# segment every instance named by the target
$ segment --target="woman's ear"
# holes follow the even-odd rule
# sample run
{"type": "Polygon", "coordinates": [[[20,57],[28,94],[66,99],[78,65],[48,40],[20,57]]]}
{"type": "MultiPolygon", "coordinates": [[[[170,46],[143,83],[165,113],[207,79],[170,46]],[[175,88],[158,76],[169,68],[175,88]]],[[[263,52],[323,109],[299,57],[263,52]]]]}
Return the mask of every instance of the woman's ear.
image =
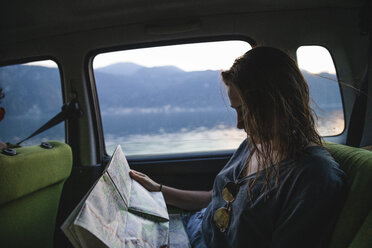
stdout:
{"type": "Polygon", "coordinates": [[[0,107],[0,121],[2,121],[4,117],[6,112],[4,108],[0,107]]]}

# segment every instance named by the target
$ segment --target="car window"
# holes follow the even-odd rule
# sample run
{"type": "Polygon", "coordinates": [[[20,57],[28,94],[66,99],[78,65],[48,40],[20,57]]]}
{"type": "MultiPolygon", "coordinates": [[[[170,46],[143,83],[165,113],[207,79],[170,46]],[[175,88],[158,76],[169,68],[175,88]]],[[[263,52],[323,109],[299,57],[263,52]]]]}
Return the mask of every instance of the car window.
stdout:
{"type": "Polygon", "coordinates": [[[312,107],[317,117],[317,126],[319,133],[323,136],[333,136],[341,134],[345,127],[343,107],[340,91],[335,68],[332,58],[328,50],[321,46],[300,46],[297,51],[297,58],[299,66],[303,74],[309,85],[312,107]]]}
{"type": "MultiPolygon", "coordinates": [[[[3,90],[5,96],[2,100],[1,106],[5,108],[6,112],[4,119],[0,123],[0,140],[14,144],[27,137],[39,128],[55,115],[60,112],[63,103],[62,98],[61,83],[59,71],[55,62],[48,60],[46,61],[40,61],[33,63],[19,64],[0,67],[0,86],[3,90]]],[[[60,124],[22,143],[22,145],[32,145],[39,144],[44,141],[53,140],[65,141],[65,136],[64,125],[60,124]]]]}
{"type": "Polygon", "coordinates": [[[230,107],[220,76],[221,69],[228,69],[237,57],[243,54],[252,47],[246,42],[242,41],[225,41],[156,47],[98,54],[93,62],[94,73],[100,105],[106,149],[110,155],[117,145],[121,144],[125,153],[129,155],[169,154],[195,152],[216,151],[236,149],[241,142],[247,136],[244,132],[235,128],[235,112],[230,107]]]}

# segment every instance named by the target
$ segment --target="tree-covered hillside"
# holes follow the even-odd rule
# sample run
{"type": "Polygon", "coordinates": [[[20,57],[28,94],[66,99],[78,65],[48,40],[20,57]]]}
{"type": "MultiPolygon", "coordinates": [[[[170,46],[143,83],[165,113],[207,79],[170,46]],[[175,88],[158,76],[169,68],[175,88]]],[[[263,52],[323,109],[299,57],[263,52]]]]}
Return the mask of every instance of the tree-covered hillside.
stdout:
{"type": "MultiPolygon", "coordinates": [[[[178,131],[186,126],[191,129],[202,126],[208,128],[214,125],[231,125],[225,121],[226,111],[219,110],[228,108],[229,104],[225,97],[223,101],[224,90],[218,71],[211,70],[187,72],[172,66],[155,67],[149,68],[130,63],[119,63],[95,70],[95,78],[99,96],[100,106],[106,127],[111,132],[138,132],[138,130],[166,130],[178,131]],[[121,115],[120,119],[111,118],[121,115]]],[[[6,120],[0,123],[0,138],[6,140],[13,140],[24,137],[33,131],[50,118],[60,111],[62,104],[60,77],[57,69],[38,66],[15,65],[0,68],[0,86],[4,89],[6,96],[1,104],[7,109],[6,120]]],[[[335,75],[322,73],[321,77],[304,72],[304,76],[308,80],[312,97],[322,110],[331,110],[341,107],[340,95],[335,75]]],[[[63,127],[58,130],[47,134],[63,136],[63,127]]]]}

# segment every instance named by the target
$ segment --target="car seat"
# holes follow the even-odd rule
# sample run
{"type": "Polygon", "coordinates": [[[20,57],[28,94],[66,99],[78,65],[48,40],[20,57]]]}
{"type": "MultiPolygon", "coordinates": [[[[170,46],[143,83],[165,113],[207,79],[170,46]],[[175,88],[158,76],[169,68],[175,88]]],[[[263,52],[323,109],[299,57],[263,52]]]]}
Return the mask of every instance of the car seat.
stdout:
{"type": "Polygon", "coordinates": [[[0,154],[0,247],[52,247],[56,219],[61,192],[65,181],[71,173],[72,165],[72,153],[70,147],[64,143],[51,141],[40,146],[24,147],[7,150],[0,154]]]}
{"type": "Polygon", "coordinates": [[[357,247],[357,248],[372,247],[372,152],[367,150],[333,143],[326,143],[326,146],[347,176],[348,193],[343,207],[337,221],[330,245],[331,248],[341,248],[346,247],[350,248],[357,247]]]}

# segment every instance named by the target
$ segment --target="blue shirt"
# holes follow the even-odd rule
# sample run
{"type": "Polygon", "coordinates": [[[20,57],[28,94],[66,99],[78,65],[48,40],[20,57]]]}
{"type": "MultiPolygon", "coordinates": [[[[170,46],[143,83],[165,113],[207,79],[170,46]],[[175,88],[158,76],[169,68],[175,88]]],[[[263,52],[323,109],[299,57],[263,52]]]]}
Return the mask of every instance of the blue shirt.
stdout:
{"type": "MultiPolygon", "coordinates": [[[[226,165],[216,177],[213,188],[212,199],[207,208],[202,211],[202,225],[203,246],[212,247],[309,247],[327,247],[334,224],[344,199],[345,192],[344,173],[340,170],[339,166],[325,148],[317,146],[308,147],[297,161],[285,161],[280,164],[279,175],[279,183],[275,185],[275,179],[270,183],[271,187],[269,191],[262,193],[262,187],[264,180],[264,173],[260,174],[251,194],[251,200],[248,199],[247,183],[241,186],[235,200],[232,204],[229,227],[225,232],[221,232],[216,226],[213,219],[215,211],[227,205],[221,194],[224,185],[230,181],[236,181],[246,162],[249,154],[246,141],[244,141],[226,165]]],[[[255,174],[248,177],[248,182],[254,178],[255,174]]]]}

